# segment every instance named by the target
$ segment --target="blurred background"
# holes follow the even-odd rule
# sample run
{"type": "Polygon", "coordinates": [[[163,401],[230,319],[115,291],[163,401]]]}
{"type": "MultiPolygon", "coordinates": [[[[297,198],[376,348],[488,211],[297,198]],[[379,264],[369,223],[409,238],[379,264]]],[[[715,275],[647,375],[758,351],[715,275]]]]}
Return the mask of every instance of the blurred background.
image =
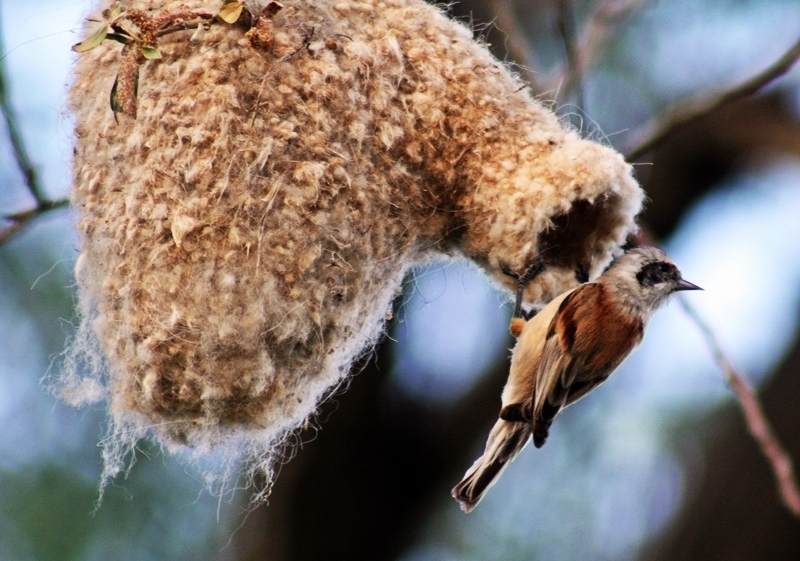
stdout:
{"type": "MultiPolygon", "coordinates": [[[[642,345],[606,384],[560,416],[544,449],[526,448],[472,515],[462,514],[448,492],[482,450],[497,411],[508,368],[510,303],[487,284],[481,272],[464,262],[441,263],[410,273],[385,340],[356,370],[348,388],[323,405],[313,427],[298,436],[294,459],[282,466],[268,505],[251,509],[247,490],[209,489],[190,464],[142,441],[128,476],[114,481],[96,510],[106,412],[101,408],[77,410],[62,405],[47,390],[45,376],[58,376],[59,356],[75,324],[73,267],[78,243],[68,208],[47,212],[0,244],[0,560],[306,560],[329,559],[421,561],[492,560],[800,560],[800,524],[780,503],[771,471],[746,429],[742,416],[697,329],[675,301],[655,317],[642,345]]],[[[730,357],[758,389],[775,432],[796,461],[800,459],[800,72],[796,69],[754,96],[728,104],[673,132],[659,146],[633,160],[650,201],[641,219],[652,236],[673,256],[687,278],[706,289],[687,297],[710,323],[730,357]]],[[[585,133],[630,154],[642,141],[641,128],[679,103],[731,88],[768,67],[800,38],[800,4],[795,0],[541,0],[465,0],[447,7],[452,15],[471,25],[500,59],[514,64],[540,97],[585,133]]],[[[64,199],[70,188],[71,123],[64,101],[72,52],[91,3],[86,0],[1,0],[0,5],[6,84],[26,146],[49,200],[64,199]]],[[[4,129],[0,135],[0,215],[7,216],[35,207],[4,129]]]]}

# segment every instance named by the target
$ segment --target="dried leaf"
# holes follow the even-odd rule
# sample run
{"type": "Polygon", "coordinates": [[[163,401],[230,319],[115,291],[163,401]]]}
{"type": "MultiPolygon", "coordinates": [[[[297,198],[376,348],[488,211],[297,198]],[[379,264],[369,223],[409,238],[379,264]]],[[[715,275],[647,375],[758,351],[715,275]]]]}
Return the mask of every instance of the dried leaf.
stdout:
{"type": "Polygon", "coordinates": [[[243,3],[239,0],[225,0],[217,15],[222,20],[227,23],[232,24],[236,22],[240,17],[244,7],[243,3]]]}
{"type": "Polygon", "coordinates": [[[272,1],[263,8],[262,12],[262,16],[268,17],[272,17],[279,11],[283,8],[283,5],[276,1],[272,1]]]}
{"type": "Polygon", "coordinates": [[[80,53],[85,52],[99,46],[105,39],[108,34],[109,28],[109,24],[105,24],[98,29],[98,30],[85,40],[72,46],[72,51],[80,53]]]}
{"type": "Polygon", "coordinates": [[[148,60],[161,59],[162,55],[156,47],[146,46],[142,46],[140,50],[143,56],[148,60]]]}

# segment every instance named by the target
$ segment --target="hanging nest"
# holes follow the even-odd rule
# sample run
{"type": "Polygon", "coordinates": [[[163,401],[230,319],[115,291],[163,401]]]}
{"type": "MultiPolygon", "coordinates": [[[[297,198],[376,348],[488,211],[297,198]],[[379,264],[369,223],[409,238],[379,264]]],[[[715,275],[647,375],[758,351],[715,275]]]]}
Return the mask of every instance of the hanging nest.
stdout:
{"type": "Polygon", "coordinates": [[[643,196],[622,156],[604,145],[584,139],[533,98],[525,86],[472,37],[471,31],[421,0],[227,2],[134,0],[120,5],[107,3],[101,17],[107,35],[82,42],[70,92],[70,107],[76,118],[73,201],[81,238],[77,272],[82,321],[62,383],[62,394],[72,403],[108,400],[112,422],[106,453],[106,478],[117,473],[126,447],[147,432],[169,447],[226,448],[267,470],[275,447],[310,416],[382,333],[390,306],[409,268],[431,260],[461,255],[475,262],[498,284],[512,290],[515,282],[500,271],[500,262],[521,272],[541,254],[548,268],[525,291],[526,305],[540,304],[575,286],[582,270],[598,276],[633,229],[643,196]]]}

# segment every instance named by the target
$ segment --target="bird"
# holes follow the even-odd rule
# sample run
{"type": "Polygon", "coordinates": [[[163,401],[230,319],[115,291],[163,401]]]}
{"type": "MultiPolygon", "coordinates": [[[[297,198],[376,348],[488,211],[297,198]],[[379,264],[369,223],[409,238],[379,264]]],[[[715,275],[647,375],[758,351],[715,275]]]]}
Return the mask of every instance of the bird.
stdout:
{"type": "Polygon", "coordinates": [[[451,491],[465,513],[472,511],[508,465],[532,439],[536,449],[544,445],[552,422],[562,409],[580,399],[608,378],[641,341],[648,322],[654,313],[674,292],[703,289],[683,279],[678,268],[665,252],[655,247],[638,247],[629,250],[615,259],[602,275],[558,296],[532,317],[525,318],[521,300],[525,286],[546,268],[539,259],[524,274],[517,274],[501,263],[501,269],[518,280],[517,300],[510,328],[517,341],[512,353],[509,377],[502,394],[502,407],[497,421],[491,431],[483,454],[468,470],[463,478],[451,491]]]}

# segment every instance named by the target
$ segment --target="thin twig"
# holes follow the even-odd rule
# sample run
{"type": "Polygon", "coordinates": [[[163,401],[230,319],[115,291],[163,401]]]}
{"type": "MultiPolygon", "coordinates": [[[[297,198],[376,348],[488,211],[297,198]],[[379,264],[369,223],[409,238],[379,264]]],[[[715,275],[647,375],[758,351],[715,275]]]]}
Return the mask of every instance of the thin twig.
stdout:
{"type": "Polygon", "coordinates": [[[46,200],[40,201],[35,208],[17,213],[0,217],[3,222],[9,222],[11,223],[0,229],[0,246],[24,228],[28,224],[35,219],[44,214],[57,209],[66,207],[70,204],[68,199],[59,199],[52,201],[46,200]]]}
{"type": "Polygon", "coordinates": [[[723,372],[726,381],[736,395],[741,405],[749,431],[755,439],[775,474],[781,499],[789,511],[796,517],[800,517],[800,496],[791,458],[778,441],[768,421],[761,405],[753,389],[741,373],[737,371],[722,349],[714,333],[710,327],[684,298],[678,299],[687,314],[699,328],[712,352],[718,365],[723,372]]]}
{"type": "Polygon", "coordinates": [[[522,77],[536,94],[544,93],[534,70],[534,51],[532,46],[526,39],[527,35],[518,24],[518,19],[509,0],[489,0],[488,4],[495,18],[497,29],[506,34],[506,47],[512,58],[516,61],[522,77]]]}
{"type": "MultiPolygon", "coordinates": [[[[24,178],[27,189],[37,202],[34,208],[24,211],[0,217],[3,225],[0,229],[0,244],[4,243],[22,230],[25,226],[38,217],[50,211],[68,206],[69,199],[48,200],[35,167],[30,159],[20,130],[17,123],[16,115],[11,104],[8,88],[7,74],[4,62],[4,57],[0,57],[0,111],[6,124],[7,133],[13,149],[15,160],[24,178]]],[[[0,53],[4,52],[2,32],[0,34],[0,53]]]]}
{"type": "MultiPolygon", "coordinates": [[[[5,57],[0,57],[0,110],[6,125],[8,136],[12,146],[17,164],[24,178],[27,188],[39,205],[47,199],[43,188],[39,180],[38,173],[28,155],[21,132],[17,123],[16,115],[12,107],[8,90],[8,84],[5,63],[5,57]]],[[[0,34],[0,54],[5,52],[2,34],[0,34]]],[[[0,14],[0,24],[3,22],[0,14]]]]}
{"type": "Polygon", "coordinates": [[[671,135],[679,128],[709,114],[722,106],[753,94],[788,72],[800,57],[800,39],[778,59],[778,60],[765,70],[731,89],[718,94],[708,96],[686,103],[666,112],[664,116],[658,118],[644,129],[650,133],[645,132],[634,135],[633,148],[626,150],[626,160],[634,161],[653,150],[671,135]]]}
{"type": "Polygon", "coordinates": [[[578,42],[577,63],[581,76],[585,76],[595,60],[604,49],[605,44],[612,36],[617,26],[628,19],[637,11],[650,0],[604,0],[590,19],[583,34],[583,39],[578,42]]]}
{"type": "MultiPolygon", "coordinates": [[[[780,497],[787,508],[793,515],[800,517],[800,495],[790,456],[786,453],[773,433],[762,407],[754,391],[742,374],[738,372],[726,355],[712,329],[684,297],[678,297],[679,302],[689,317],[702,333],[710,350],[723,373],[724,377],[736,396],[744,415],[747,427],[775,474],[780,497]]],[[[646,224],[642,224],[639,231],[631,240],[638,245],[658,245],[646,224]]]]}
{"type": "Polygon", "coordinates": [[[571,0],[557,0],[558,15],[557,24],[566,54],[567,68],[563,77],[563,90],[565,99],[569,100],[574,91],[575,103],[581,111],[585,111],[585,105],[582,70],[579,58],[579,45],[576,30],[575,16],[571,0]]]}

